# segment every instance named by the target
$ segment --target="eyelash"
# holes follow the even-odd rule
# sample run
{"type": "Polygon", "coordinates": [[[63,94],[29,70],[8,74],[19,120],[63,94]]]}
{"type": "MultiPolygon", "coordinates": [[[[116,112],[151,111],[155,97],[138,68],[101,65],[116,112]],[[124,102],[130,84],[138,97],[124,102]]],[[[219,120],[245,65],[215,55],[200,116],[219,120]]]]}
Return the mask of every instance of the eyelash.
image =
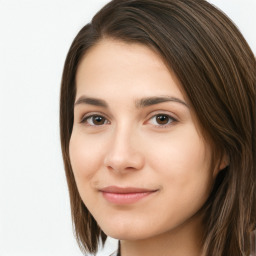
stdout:
{"type": "MultiPolygon", "coordinates": [[[[85,115],[80,122],[80,123],[85,124],[92,127],[99,127],[105,125],[110,124],[110,123],[106,117],[103,116],[105,115],[98,114],[94,113],[96,114],[85,115]],[[88,120],[90,120],[91,123],[93,122],[92,118],[98,118],[96,117],[102,118],[104,121],[104,123],[102,124],[97,125],[97,124],[90,124],[88,120]]],[[[160,118],[161,116],[166,118],[167,116],[168,120],[167,124],[162,124],[164,125],[158,124],[151,124],[154,126],[158,128],[165,128],[170,126],[174,123],[177,122],[177,119],[168,114],[162,113],[158,113],[149,118],[147,122],[148,122],[153,119],[158,117],[160,118]]],[[[155,122],[157,122],[156,120],[155,122]]]]}
{"type": "Polygon", "coordinates": [[[177,122],[177,119],[176,119],[170,115],[168,114],[163,113],[159,113],[154,115],[149,119],[147,120],[151,120],[155,119],[155,122],[156,124],[152,124],[156,127],[159,128],[166,128],[171,126],[172,124],[173,126],[173,123],[177,122]],[[158,117],[164,117],[168,119],[168,120],[167,124],[160,124],[156,123],[157,122],[156,119],[158,117]]]}
{"type": "Polygon", "coordinates": [[[94,117],[98,117],[102,118],[109,123],[110,123],[104,115],[98,114],[94,113],[96,114],[92,114],[83,116],[83,117],[80,123],[85,124],[89,126],[101,126],[103,125],[88,124],[88,120],[94,118],[94,117]]]}

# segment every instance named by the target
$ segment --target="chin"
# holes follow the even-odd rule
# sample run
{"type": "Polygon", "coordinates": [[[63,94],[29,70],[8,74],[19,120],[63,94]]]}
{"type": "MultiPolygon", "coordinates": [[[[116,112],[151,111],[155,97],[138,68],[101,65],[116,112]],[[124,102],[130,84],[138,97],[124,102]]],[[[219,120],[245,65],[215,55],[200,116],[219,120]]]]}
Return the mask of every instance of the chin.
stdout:
{"type": "Polygon", "coordinates": [[[121,225],[115,224],[114,224],[110,226],[101,226],[101,228],[106,235],[115,239],[121,240],[125,240],[130,241],[147,239],[154,236],[158,233],[157,230],[149,230],[149,225],[143,226],[144,225],[139,226],[134,224],[128,223],[129,224],[122,223],[121,225]]]}
{"type": "Polygon", "coordinates": [[[120,240],[138,240],[143,239],[147,236],[145,231],[147,231],[145,229],[136,227],[136,225],[129,223],[128,224],[123,222],[124,223],[109,223],[106,225],[100,225],[101,228],[106,235],[113,238],[120,240]]]}
{"type": "Polygon", "coordinates": [[[131,233],[123,232],[117,232],[105,233],[110,237],[118,240],[133,241],[134,241],[146,239],[152,237],[149,235],[143,234],[139,234],[135,231],[131,233]]]}

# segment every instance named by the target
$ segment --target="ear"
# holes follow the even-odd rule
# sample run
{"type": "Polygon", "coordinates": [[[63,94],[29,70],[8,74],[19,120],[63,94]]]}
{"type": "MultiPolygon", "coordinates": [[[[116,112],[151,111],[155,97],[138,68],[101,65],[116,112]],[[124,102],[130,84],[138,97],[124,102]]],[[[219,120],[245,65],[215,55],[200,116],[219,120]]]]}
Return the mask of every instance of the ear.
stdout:
{"type": "Polygon", "coordinates": [[[226,168],[230,163],[230,159],[228,155],[225,152],[222,157],[219,162],[219,163],[216,167],[214,174],[215,178],[217,176],[219,172],[226,168]]]}
{"type": "Polygon", "coordinates": [[[225,153],[223,156],[219,165],[219,169],[220,171],[227,167],[230,163],[230,160],[229,156],[225,153]]]}

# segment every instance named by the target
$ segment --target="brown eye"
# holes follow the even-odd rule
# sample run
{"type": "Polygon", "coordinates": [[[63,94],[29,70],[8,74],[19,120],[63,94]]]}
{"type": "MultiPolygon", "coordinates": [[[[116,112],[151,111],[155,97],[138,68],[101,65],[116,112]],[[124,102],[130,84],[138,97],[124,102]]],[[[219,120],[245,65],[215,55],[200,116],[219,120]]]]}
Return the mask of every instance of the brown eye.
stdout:
{"type": "Polygon", "coordinates": [[[100,116],[93,116],[92,119],[93,124],[96,125],[103,125],[104,124],[106,119],[104,117],[100,116]]]}
{"type": "Polygon", "coordinates": [[[149,123],[153,124],[155,126],[164,127],[170,125],[172,125],[173,122],[177,121],[176,119],[169,115],[165,114],[157,114],[150,118],[149,123]]]}
{"type": "Polygon", "coordinates": [[[82,120],[82,123],[85,123],[90,126],[99,126],[107,124],[108,122],[106,118],[102,116],[98,115],[94,115],[86,117],[82,120]]]}
{"type": "Polygon", "coordinates": [[[170,121],[170,117],[166,115],[164,115],[160,114],[162,115],[158,115],[157,114],[156,119],[157,124],[164,125],[168,124],[170,121]]]}

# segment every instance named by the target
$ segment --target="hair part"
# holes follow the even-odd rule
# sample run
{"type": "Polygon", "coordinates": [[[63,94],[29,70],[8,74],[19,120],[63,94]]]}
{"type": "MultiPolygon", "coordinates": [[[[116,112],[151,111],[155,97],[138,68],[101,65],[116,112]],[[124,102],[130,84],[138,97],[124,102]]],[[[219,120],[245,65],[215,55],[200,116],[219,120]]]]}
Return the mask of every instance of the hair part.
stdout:
{"type": "Polygon", "coordinates": [[[203,255],[249,255],[249,232],[256,227],[256,199],[255,192],[256,170],[256,66],[255,57],[247,43],[239,31],[226,15],[204,0],[113,0],[100,10],[94,17],[91,22],[82,28],[72,43],[65,62],[62,79],[60,101],[60,128],[62,151],[70,197],[72,216],[76,237],[81,249],[96,254],[100,242],[105,243],[106,236],[81,200],[75,181],[69,157],[69,142],[72,131],[74,116],[74,104],[76,93],[76,72],[80,62],[90,48],[105,38],[110,38],[130,43],[141,43],[155,50],[163,59],[167,65],[176,75],[196,114],[203,131],[213,147],[213,167],[225,156],[229,161],[229,165],[223,170],[218,175],[212,192],[204,207],[204,215],[205,234],[203,244],[203,255]]]}

